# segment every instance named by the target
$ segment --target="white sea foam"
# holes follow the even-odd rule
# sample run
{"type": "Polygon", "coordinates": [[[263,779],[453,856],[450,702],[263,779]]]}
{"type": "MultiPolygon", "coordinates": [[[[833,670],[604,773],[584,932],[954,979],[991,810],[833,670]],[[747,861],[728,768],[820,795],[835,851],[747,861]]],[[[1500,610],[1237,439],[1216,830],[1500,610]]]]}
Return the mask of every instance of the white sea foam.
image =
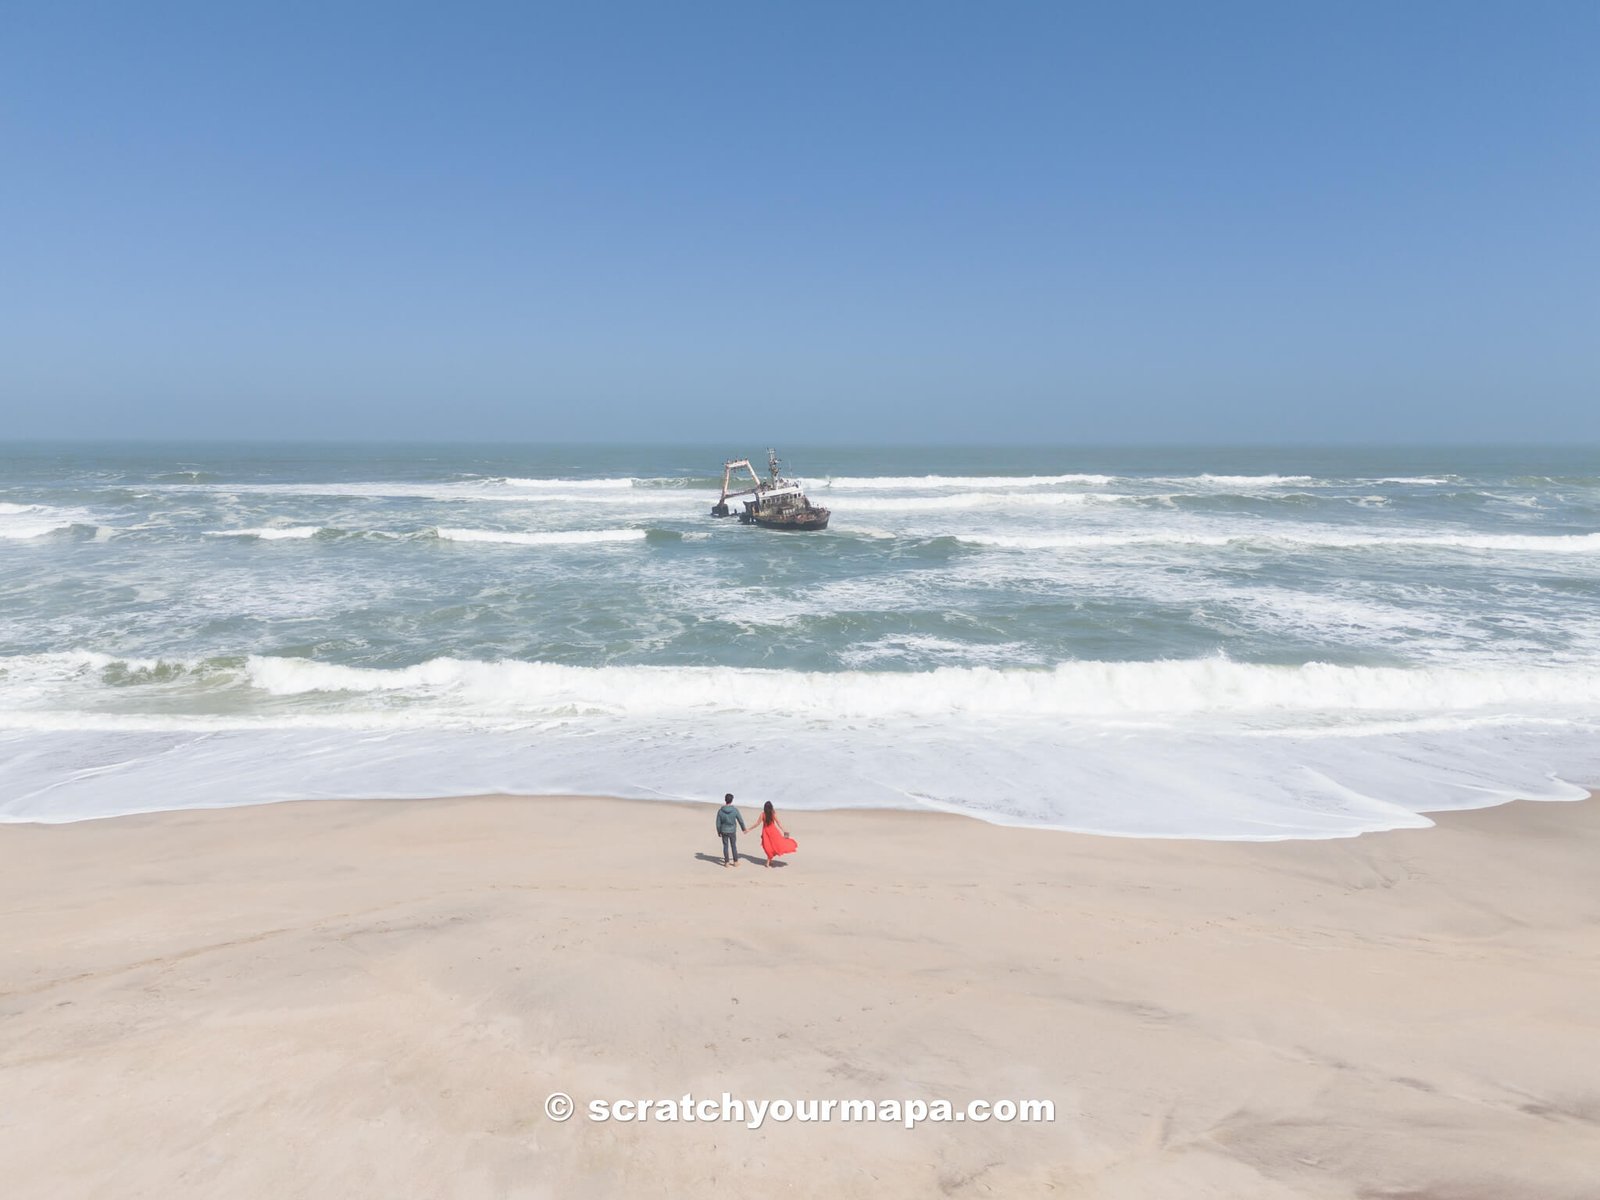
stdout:
{"type": "Polygon", "coordinates": [[[36,705],[59,711],[65,705],[68,722],[86,714],[81,710],[85,700],[104,695],[120,684],[167,680],[204,671],[206,665],[202,660],[178,658],[170,659],[117,656],[83,649],[27,655],[0,656],[0,721],[11,720],[36,705]]]}
{"type": "Polygon", "coordinates": [[[670,504],[677,492],[713,492],[717,489],[685,479],[665,477],[656,479],[611,478],[599,479],[493,477],[487,478],[429,481],[381,480],[343,482],[307,481],[275,483],[236,482],[176,483],[151,485],[151,493],[218,496],[245,496],[260,495],[452,501],[576,501],[629,498],[618,493],[631,493],[631,498],[646,503],[660,495],[670,504]]]}
{"type": "MultiPolygon", "coordinates": [[[[822,477],[820,486],[872,490],[918,490],[1036,488],[1065,485],[1106,486],[1114,483],[1139,487],[1155,484],[1197,486],[1212,491],[1220,488],[1269,489],[1293,486],[1327,486],[1349,481],[1305,475],[1259,474],[1253,475],[1204,473],[1196,475],[1169,476],[1118,475],[1089,473],[1069,473],[1053,475],[1002,476],[948,476],[944,475],[855,477],[845,476],[822,477]]],[[[1359,482],[1411,483],[1416,484],[1449,482],[1443,479],[1415,477],[1397,477],[1359,482]]]]}
{"type": "Polygon", "coordinates": [[[556,478],[530,478],[506,477],[488,481],[492,483],[501,483],[514,488],[534,490],[565,490],[572,491],[633,489],[638,481],[631,477],[588,479],[556,478]]]}
{"type": "Polygon", "coordinates": [[[994,456],[969,461],[974,474],[920,475],[921,457],[856,457],[807,465],[884,469],[808,486],[835,511],[830,534],[789,539],[706,519],[708,478],[656,475],[682,456],[641,457],[627,479],[573,457],[558,480],[482,473],[478,457],[429,456],[430,479],[399,464],[321,471],[314,463],[244,464],[124,486],[116,471],[69,474],[2,493],[0,526],[59,534],[0,543],[0,644],[116,650],[0,659],[0,818],[53,820],[141,809],[323,795],[436,795],[499,790],[689,796],[780,781],[784,807],[887,805],[952,808],[997,820],[1119,833],[1209,837],[1319,837],[1426,823],[1417,811],[1573,792],[1558,780],[1600,781],[1600,625],[1587,617],[1600,581],[1600,529],[1585,462],[1551,463],[1549,485],[1464,460],[1460,476],[1387,474],[1371,456],[1347,455],[1329,476],[1236,473],[1154,475],[1123,459],[1117,475],[1020,474],[1049,460],[994,456]],[[241,553],[265,536],[324,548],[317,554],[241,553]],[[486,661],[509,649],[561,662],[486,661]]]}
{"type": "Polygon", "coordinates": [[[1097,474],[1063,474],[1023,476],[945,476],[941,475],[861,477],[834,476],[821,479],[819,486],[829,488],[880,490],[920,490],[1034,488],[1069,484],[1104,485],[1111,483],[1115,477],[1097,474]]]}
{"type": "Polygon", "coordinates": [[[1264,488],[1311,485],[1327,481],[1306,475],[1285,475],[1271,474],[1249,475],[1234,475],[1204,473],[1196,476],[1172,477],[1166,481],[1178,483],[1191,482],[1217,487],[1264,488]]]}
{"type": "Polygon", "coordinates": [[[92,523],[87,513],[80,509],[65,509],[42,505],[26,505],[7,502],[0,505],[0,540],[31,540],[69,529],[75,525],[92,523]]]}
{"type": "Polygon", "coordinates": [[[268,495],[273,496],[314,496],[372,498],[460,499],[503,497],[508,493],[504,486],[486,480],[477,483],[451,482],[363,481],[343,483],[309,480],[289,483],[182,483],[149,485],[151,494],[218,497],[268,495]]]}
{"type": "MultiPolygon", "coordinates": [[[[656,712],[499,704],[497,714],[454,720],[433,706],[383,688],[363,707],[300,707],[350,693],[290,693],[254,716],[35,711],[0,715],[0,821],[66,821],[150,810],[242,804],[304,795],[351,798],[547,792],[703,799],[708,788],[777,796],[785,808],[910,807],[958,811],[994,821],[1128,836],[1268,839],[1321,838],[1429,824],[1421,812],[1479,806],[1516,798],[1579,799],[1585,793],[1565,780],[1600,776],[1600,725],[1579,714],[1537,718],[1480,707],[1486,689],[1469,688],[1471,708],[1419,717],[1401,709],[1329,725],[1321,715],[1296,710],[1272,719],[1227,712],[1179,719],[1167,712],[1112,714],[1089,723],[1050,712],[995,715],[959,709],[954,720],[929,720],[920,699],[892,704],[893,718],[776,710],[775,717],[751,723],[747,705],[696,689],[728,713],[663,701],[651,685],[656,712]]],[[[908,677],[905,695],[957,670],[908,677]]],[[[1487,691],[1502,696],[1509,689],[1525,704],[1526,679],[1487,691]]],[[[538,688],[548,702],[569,685],[538,688]]],[[[613,690],[606,698],[622,705],[634,698],[613,690]]],[[[1400,705],[1415,699],[1415,688],[1401,687],[1400,705]]]]}
{"type": "Polygon", "coordinates": [[[1030,508],[1043,509],[1081,506],[1094,503],[1111,503],[1139,499],[1132,496],[1118,494],[1059,492],[965,492],[934,496],[863,496],[832,502],[849,511],[866,511],[883,512],[954,511],[995,508],[1018,509],[1030,508]]]}
{"type": "Polygon", "coordinates": [[[35,539],[71,528],[74,522],[44,519],[12,520],[0,522],[0,539],[22,541],[35,539]]]}
{"type": "Polygon", "coordinates": [[[1185,530],[1149,532],[1022,535],[994,534],[959,534],[958,539],[972,544],[998,548],[1047,550],[1054,549],[1094,549],[1125,546],[1196,546],[1203,547],[1250,546],[1265,549],[1325,548],[1330,549],[1435,549],[1557,554],[1600,554],[1600,533],[1563,535],[1524,535],[1344,534],[1333,531],[1304,532],[1203,533],[1185,530]]]}
{"type": "Polygon", "coordinates": [[[1330,665],[1271,666],[1210,659],[1151,662],[1070,662],[1048,669],[943,668],[921,672],[808,672],[716,667],[581,667],[522,661],[481,662],[441,658],[406,668],[379,669],[342,666],[294,658],[250,657],[245,668],[252,686],[280,697],[317,692],[412,692],[491,706],[512,705],[523,713],[589,711],[637,714],[743,712],[751,695],[760,695],[762,711],[814,717],[1065,716],[1263,712],[1453,711],[1497,706],[1600,704],[1600,674],[1584,670],[1482,670],[1462,668],[1387,668],[1330,665]]]}
{"type": "Polygon", "coordinates": [[[956,535],[958,541],[973,545],[993,548],[1039,550],[1094,549],[1131,546],[1184,545],[1218,547],[1248,540],[1245,536],[1172,531],[1167,533],[1094,533],[1072,534],[987,534],[965,533],[956,535]]]}
{"type": "Polygon", "coordinates": [[[892,540],[902,535],[892,531],[875,527],[857,526],[835,518],[830,521],[830,530],[839,534],[846,534],[856,537],[875,540],[892,540]]]}
{"type": "MultiPolygon", "coordinates": [[[[1600,674],[1581,667],[1548,669],[1348,666],[1318,663],[1289,666],[1241,663],[1219,658],[1134,662],[1067,662],[1051,668],[940,667],[932,670],[811,672],[729,667],[584,667],[514,660],[488,661],[441,658],[398,669],[355,667],[290,657],[250,656],[243,660],[128,658],[86,651],[0,657],[0,693],[6,710],[17,712],[15,687],[26,685],[32,702],[50,685],[106,679],[117,685],[171,679],[182,673],[204,673],[213,684],[225,676],[274,696],[410,694],[416,701],[441,701],[440,715],[531,716],[594,712],[646,716],[745,712],[752,695],[760,695],[762,711],[799,717],[871,719],[1040,716],[1095,718],[1166,715],[1402,712],[1420,714],[1600,705],[1600,674]]],[[[951,652],[962,645],[934,638],[931,644],[951,652]]]]}
{"type": "Polygon", "coordinates": [[[567,494],[554,491],[538,491],[523,494],[520,498],[523,503],[545,506],[587,506],[640,507],[698,515],[705,515],[711,502],[717,498],[717,489],[646,488],[627,491],[602,489],[567,494]]]}
{"type": "Polygon", "coordinates": [[[1560,778],[1592,779],[1600,769],[1600,678],[1592,671],[1265,666],[1214,659],[1143,663],[1070,662],[1051,669],[804,672],[705,667],[575,667],[545,663],[437,659],[398,669],[359,668],[286,657],[174,662],[75,652],[0,659],[0,821],[49,821],[300,796],[428,796],[502,791],[695,797],[714,785],[757,790],[779,778],[786,808],[889,806],[953,809],[996,821],[1129,835],[1251,839],[1331,837],[1428,823],[1420,811],[1487,804],[1514,797],[1575,798],[1583,793],[1560,778]],[[203,694],[272,697],[231,713],[175,711],[190,678],[203,694]],[[170,702],[158,710],[137,701],[142,691],[157,690],[170,702]],[[753,696],[769,720],[747,721],[753,696]],[[310,793],[303,764],[317,762],[310,793]]]}
{"type": "Polygon", "coordinates": [[[47,653],[0,656],[0,679],[10,682],[22,675],[32,678],[64,678],[88,672],[100,672],[112,668],[122,671],[149,671],[165,666],[190,669],[200,667],[203,659],[124,656],[83,649],[72,649],[47,653]]]}
{"type": "Polygon", "coordinates": [[[300,540],[316,536],[320,530],[320,526],[268,526],[242,529],[207,531],[206,537],[230,537],[249,538],[269,541],[278,540],[300,540]]]}
{"type": "Polygon", "coordinates": [[[950,665],[1038,665],[1038,651],[1024,643],[979,644],[923,635],[905,635],[895,634],[846,648],[839,653],[840,661],[855,669],[873,668],[880,664],[902,662],[922,663],[933,662],[950,665]]]}
{"type": "Polygon", "coordinates": [[[649,533],[643,529],[533,531],[515,531],[451,528],[439,528],[436,535],[443,540],[474,543],[512,544],[530,546],[553,545],[576,545],[633,542],[645,540],[649,533]]]}

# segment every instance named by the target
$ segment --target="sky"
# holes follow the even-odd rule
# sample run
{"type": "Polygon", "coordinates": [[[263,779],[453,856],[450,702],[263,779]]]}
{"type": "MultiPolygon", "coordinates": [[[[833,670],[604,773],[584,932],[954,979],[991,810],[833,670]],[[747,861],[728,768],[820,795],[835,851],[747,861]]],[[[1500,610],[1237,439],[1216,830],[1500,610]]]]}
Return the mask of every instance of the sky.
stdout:
{"type": "Polygon", "coordinates": [[[0,438],[92,437],[573,441],[712,440],[867,442],[1600,442],[1600,3],[1582,2],[1096,3],[519,3],[32,4],[0,9],[0,438]]]}

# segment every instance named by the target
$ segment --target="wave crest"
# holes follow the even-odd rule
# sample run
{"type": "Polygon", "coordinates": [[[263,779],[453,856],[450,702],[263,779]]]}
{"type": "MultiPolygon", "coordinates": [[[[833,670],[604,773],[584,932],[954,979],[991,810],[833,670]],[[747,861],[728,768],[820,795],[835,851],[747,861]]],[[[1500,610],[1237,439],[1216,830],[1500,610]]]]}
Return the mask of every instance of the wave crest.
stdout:
{"type": "Polygon", "coordinates": [[[1089,549],[1149,545],[1195,546],[1204,547],[1251,546],[1266,549],[1431,549],[1566,554],[1600,554],[1600,533],[1563,535],[1470,535],[1294,533],[1269,532],[1205,534],[1175,530],[1144,533],[1013,535],[961,534],[956,540],[970,545],[1014,549],[1089,549]]]}
{"type": "Polygon", "coordinates": [[[0,540],[31,540],[66,531],[82,526],[92,530],[96,528],[85,510],[55,508],[47,505],[0,502],[0,540]]]}
{"type": "Polygon", "coordinates": [[[910,490],[1034,488],[1071,484],[1103,486],[1112,482],[1115,477],[1101,474],[1061,474],[1025,476],[945,476],[941,475],[860,477],[834,476],[823,478],[818,486],[832,488],[854,488],[876,490],[910,490]]]}
{"type": "Polygon", "coordinates": [[[642,529],[536,531],[515,531],[449,528],[436,529],[436,536],[443,540],[468,543],[510,544],[530,546],[551,545],[582,545],[644,541],[648,536],[648,530],[642,529]]]}
{"type": "Polygon", "coordinates": [[[638,481],[631,477],[619,477],[594,479],[501,477],[488,482],[500,483],[515,488],[534,490],[551,489],[582,490],[609,490],[632,489],[638,481]]]}
{"type": "Polygon", "coordinates": [[[1094,716],[1268,712],[1451,712],[1506,705],[1564,706],[1600,704],[1600,676],[1588,671],[1361,667],[1314,663],[1295,666],[1244,664],[1223,659],[1064,663],[1050,669],[953,667],[917,672],[813,672],[721,667],[582,667],[538,662],[437,659],[404,668],[351,667],[293,658],[250,657],[245,665],[250,684],[273,695],[397,692],[534,715],[589,711],[630,715],[697,714],[747,711],[754,696],[763,712],[815,718],[1094,716]]]}
{"type": "Polygon", "coordinates": [[[228,537],[249,538],[261,540],[299,540],[315,537],[322,529],[318,526],[272,526],[227,530],[207,531],[206,537],[228,537]]]}

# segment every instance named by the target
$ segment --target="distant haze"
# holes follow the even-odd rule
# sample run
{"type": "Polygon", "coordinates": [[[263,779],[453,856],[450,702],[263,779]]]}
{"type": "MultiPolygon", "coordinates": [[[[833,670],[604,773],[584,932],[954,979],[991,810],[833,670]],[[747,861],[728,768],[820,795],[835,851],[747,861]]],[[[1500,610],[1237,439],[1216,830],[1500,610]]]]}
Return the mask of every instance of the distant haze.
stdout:
{"type": "Polygon", "coordinates": [[[401,6],[282,4],[12,5],[0,29],[0,436],[775,442],[1177,442],[1600,441],[1600,4],[650,4],[401,6]]]}

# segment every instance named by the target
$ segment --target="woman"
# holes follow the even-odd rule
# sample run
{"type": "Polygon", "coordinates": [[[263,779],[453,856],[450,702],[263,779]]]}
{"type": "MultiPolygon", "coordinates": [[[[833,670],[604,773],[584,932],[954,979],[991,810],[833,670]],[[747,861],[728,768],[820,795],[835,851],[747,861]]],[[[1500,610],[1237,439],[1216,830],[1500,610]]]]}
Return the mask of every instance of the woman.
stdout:
{"type": "Polygon", "coordinates": [[[777,820],[772,802],[764,802],[761,819],[761,845],[766,857],[766,867],[771,868],[776,857],[793,852],[797,849],[797,842],[786,834],[777,820]]]}

